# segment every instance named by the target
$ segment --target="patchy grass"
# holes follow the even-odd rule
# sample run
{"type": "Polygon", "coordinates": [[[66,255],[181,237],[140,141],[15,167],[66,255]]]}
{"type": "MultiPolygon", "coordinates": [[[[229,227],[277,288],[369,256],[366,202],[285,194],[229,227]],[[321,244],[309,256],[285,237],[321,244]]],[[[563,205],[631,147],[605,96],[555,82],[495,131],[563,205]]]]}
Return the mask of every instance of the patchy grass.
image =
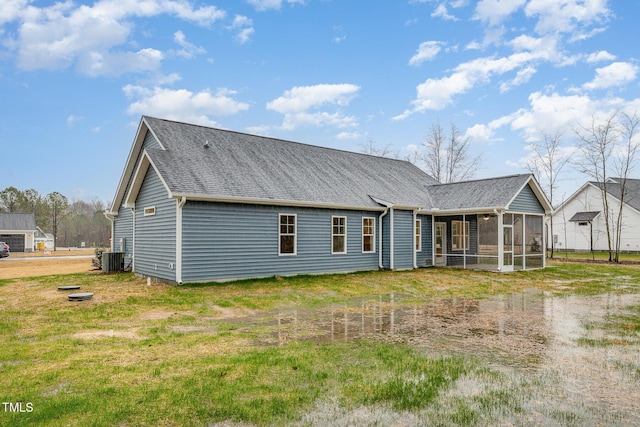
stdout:
{"type": "MultiPolygon", "coordinates": [[[[313,309],[347,303],[354,299],[396,293],[410,302],[445,296],[479,298],[536,288],[554,294],[637,293],[640,289],[640,267],[561,263],[544,270],[500,274],[446,269],[432,269],[402,272],[371,272],[342,275],[304,276],[174,287],[162,285],[148,286],[130,274],[77,274],[0,281],[0,402],[31,402],[34,411],[24,413],[0,412],[0,425],[213,425],[224,422],[257,425],[332,425],[324,416],[330,412],[336,425],[353,424],[353,413],[364,413],[360,425],[368,425],[367,416],[386,425],[407,423],[441,425],[499,424],[519,418],[537,385],[522,379],[505,381],[504,375],[473,354],[448,354],[400,344],[366,340],[348,343],[330,341],[280,340],[267,345],[256,345],[257,330],[239,326],[231,320],[283,308],[313,309]],[[80,285],[82,292],[94,292],[92,301],[68,303],[65,293],[56,290],[61,285],[80,285]]],[[[614,327],[637,333],[638,311],[613,322],[614,327]]],[[[570,420],[573,414],[548,415],[553,419],[570,420]]]]}

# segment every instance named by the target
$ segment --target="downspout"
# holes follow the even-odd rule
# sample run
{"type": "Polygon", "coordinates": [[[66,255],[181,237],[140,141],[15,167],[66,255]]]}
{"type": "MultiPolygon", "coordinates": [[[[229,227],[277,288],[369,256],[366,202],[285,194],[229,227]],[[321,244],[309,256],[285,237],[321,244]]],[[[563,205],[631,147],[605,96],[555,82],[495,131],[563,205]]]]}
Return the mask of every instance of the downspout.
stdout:
{"type": "Polygon", "coordinates": [[[176,281],[178,285],[182,284],[182,241],[183,232],[182,227],[182,214],[183,208],[186,203],[187,199],[184,195],[177,201],[176,224],[176,281]]]}
{"type": "MultiPolygon", "coordinates": [[[[136,220],[135,207],[131,208],[132,216],[132,250],[131,263],[132,271],[135,272],[135,251],[136,229],[136,220]]],[[[125,239],[125,258],[126,256],[126,237],[125,239]]]]}
{"type": "MultiPolygon", "coordinates": [[[[417,263],[417,243],[416,236],[417,228],[416,230],[417,222],[417,214],[418,210],[413,210],[413,264],[413,268],[416,269],[418,268],[417,263]]],[[[421,236],[422,234],[422,229],[421,231],[421,236]]],[[[421,226],[422,228],[422,223],[421,226]]]]}
{"type": "Polygon", "coordinates": [[[111,240],[110,248],[111,252],[113,252],[114,240],[113,235],[114,237],[115,225],[115,215],[114,215],[110,212],[104,211],[103,213],[106,218],[110,221],[110,225],[111,235],[110,242],[111,240]]]}
{"type": "Polygon", "coordinates": [[[388,214],[389,210],[388,206],[383,213],[379,216],[379,230],[378,234],[379,242],[378,246],[379,258],[379,269],[384,269],[383,262],[383,218],[388,214]]]}
{"type": "Polygon", "coordinates": [[[394,270],[394,211],[393,207],[391,208],[390,209],[390,270],[394,270]]]}

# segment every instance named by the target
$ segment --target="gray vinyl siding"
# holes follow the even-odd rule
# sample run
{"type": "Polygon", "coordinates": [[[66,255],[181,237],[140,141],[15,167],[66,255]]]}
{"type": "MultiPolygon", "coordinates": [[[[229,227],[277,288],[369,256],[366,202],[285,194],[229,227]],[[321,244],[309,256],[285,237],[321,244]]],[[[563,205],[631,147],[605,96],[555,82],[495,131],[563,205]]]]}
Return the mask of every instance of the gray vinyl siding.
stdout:
{"type": "Polygon", "coordinates": [[[378,246],[375,253],[362,253],[362,217],[375,217],[377,227],[379,212],[354,211],[237,204],[194,202],[188,201],[183,209],[183,282],[191,282],[285,275],[373,270],[378,268],[378,246]],[[296,214],[297,255],[278,255],[279,233],[279,214],[296,214]],[[347,254],[331,254],[332,228],[332,216],[345,216],[347,220],[347,254]]]}
{"type": "Polygon", "coordinates": [[[422,251],[418,252],[416,256],[417,262],[417,267],[423,267],[432,266],[433,261],[432,256],[433,243],[432,238],[432,215],[418,215],[417,218],[421,220],[422,232],[422,251]]]}
{"type": "Polygon", "coordinates": [[[533,191],[529,185],[526,185],[522,190],[516,197],[510,205],[508,211],[519,212],[533,213],[544,214],[544,209],[533,191]]]}
{"type": "Polygon", "coordinates": [[[413,268],[413,254],[414,250],[413,243],[414,238],[413,211],[394,210],[394,269],[408,269],[413,268]]]}
{"type": "Polygon", "coordinates": [[[135,220],[135,273],[175,281],[176,245],[176,200],[168,198],[167,192],[154,168],[150,166],[148,170],[136,201],[135,220]],[[144,210],[148,207],[155,207],[155,215],[144,216],[144,210]]]}
{"type": "Polygon", "coordinates": [[[147,131],[147,133],[143,142],[143,149],[162,149],[162,148],[156,139],[150,131],[147,131]]]}
{"type": "MultiPolygon", "coordinates": [[[[132,262],[133,248],[133,214],[130,208],[126,208],[121,206],[117,216],[114,221],[114,234],[112,237],[112,249],[116,252],[120,252],[120,239],[124,238],[125,254],[125,267],[130,266],[132,262]]],[[[157,141],[150,132],[147,132],[143,144],[143,148],[138,155],[134,169],[134,171],[137,169],[143,150],[149,148],[161,148],[157,141]]],[[[129,181],[126,186],[125,195],[128,193],[133,180],[133,174],[129,179],[129,181]]]]}
{"type": "Polygon", "coordinates": [[[125,251],[125,267],[129,267],[132,261],[133,247],[133,214],[130,208],[121,207],[118,215],[114,220],[114,234],[112,237],[112,248],[115,253],[121,251],[120,243],[123,243],[125,251]]]}

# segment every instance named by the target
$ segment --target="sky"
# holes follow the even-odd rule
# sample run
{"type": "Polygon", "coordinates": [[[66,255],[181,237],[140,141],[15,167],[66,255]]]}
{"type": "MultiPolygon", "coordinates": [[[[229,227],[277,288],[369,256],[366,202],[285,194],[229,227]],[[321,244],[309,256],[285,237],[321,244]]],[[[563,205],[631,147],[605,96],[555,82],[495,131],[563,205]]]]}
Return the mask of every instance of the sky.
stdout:
{"type": "MultiPolygon", "coordinates": [[[[640,2],[624,0],[366,0],[241,0],[229,1],[143,0],[52,1],[0,0],[0,188],[35,189],[43,195],[57,190],[72,200],[113,199],[142,114],[358,152],[369,143],[390,149],[399,156],[411,155],[425,140],[432,125],[456,126],[471,143],[470,154],[484,157],[475,178],[526,173],[526,162],[543,133],[563,132],[562,143],[567,153],[576,148],[575,127],[619,110],[631,114],[640,109],[638,49],[640,2]]],[[[556,193],[567,197],[588,179],[568,168],[556,193]]]]}

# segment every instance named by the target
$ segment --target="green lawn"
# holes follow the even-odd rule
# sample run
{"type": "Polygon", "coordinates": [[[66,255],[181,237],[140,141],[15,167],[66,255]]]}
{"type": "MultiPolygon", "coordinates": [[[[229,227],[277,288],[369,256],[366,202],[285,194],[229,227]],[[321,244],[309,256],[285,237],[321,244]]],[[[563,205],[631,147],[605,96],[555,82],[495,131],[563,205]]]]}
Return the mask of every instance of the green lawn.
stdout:
{"type": "MultiPolygon", "coordinates": [[[[102,426],[212,425],[225,422],[240,425],[328,425],[324,416],[331,416],[336,426],[345,422],[347,415],[361,408],[382,408],[391,418],[378,417],[396,425],[399,419],[428,419],[435,425],[485,425],[519,419],[532,384],[529,378],[506,379],[503,372],[492,369],[489,362],[473,354],[433,353],[417,347],[373,340],[350,342],[307,340],[284,340],[262,344],[255,340],[262,332],[237,320],[281,309],[311,310],[351,303],[356,298],[371,298],[392,293],[403,296],[404,302],[447,296],[480,298],[535,288],[557,295],[640,292],[640,267],[630,266],[553,263],[545,270],[501,274],[447,269],[426,269],[404,272],[373,272],[342,275],[306,276],[175,287],[160,285],[149,286],[129,274],[106,275],[84,274],[0,281],[0,400],[32,409],[18,412],[0,408],[0,425],[61,425],[102,426]],[[81,285],[81,291],[95,293],[92,301],[71,303],[57,287],[61,285],[81,285]],[[481,381],[484,388],[467,397],[442,398],[463,381],[481,381]]],[[[605,326],[638,333],[638,315],[615,319],[605,326]]]]}

